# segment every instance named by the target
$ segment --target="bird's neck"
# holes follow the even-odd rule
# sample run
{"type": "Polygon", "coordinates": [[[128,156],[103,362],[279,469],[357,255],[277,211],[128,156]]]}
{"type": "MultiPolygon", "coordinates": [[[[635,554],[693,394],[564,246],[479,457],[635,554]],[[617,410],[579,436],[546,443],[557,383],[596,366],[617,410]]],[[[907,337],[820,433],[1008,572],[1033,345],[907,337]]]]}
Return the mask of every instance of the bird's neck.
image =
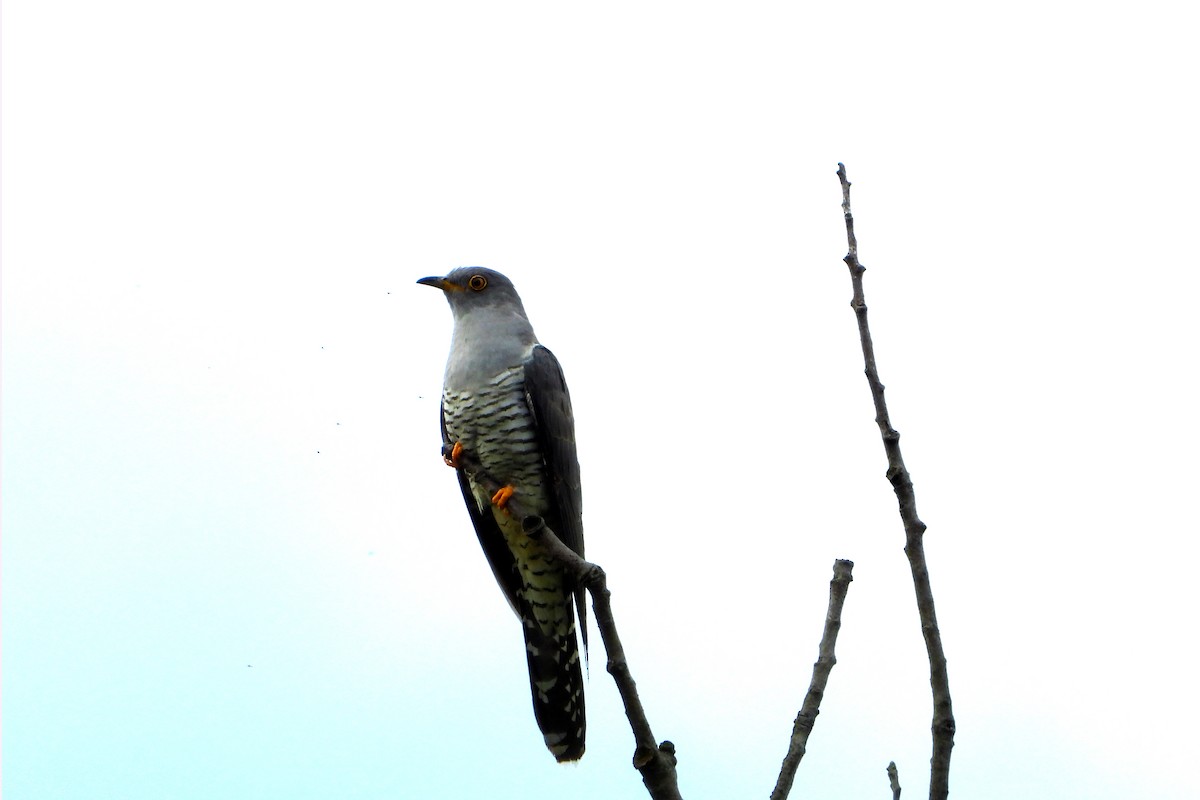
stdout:
{"type": "Polygon", "coordinates": [[[537,340],[529,320],[522,315],[495,308],[479,308],[458,316],[455,321],[450,355],[445,374],[446,389],[457,390],[477,388],[502,371],[521,365],[527,360],[537,340]]]}

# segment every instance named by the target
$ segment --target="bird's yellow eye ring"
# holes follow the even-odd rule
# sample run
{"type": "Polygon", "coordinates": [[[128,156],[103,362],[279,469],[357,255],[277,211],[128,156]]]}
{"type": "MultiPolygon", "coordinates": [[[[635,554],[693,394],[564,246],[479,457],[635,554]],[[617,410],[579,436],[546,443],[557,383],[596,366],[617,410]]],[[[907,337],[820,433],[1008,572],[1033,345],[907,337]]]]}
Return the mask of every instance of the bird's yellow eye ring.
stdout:
{"type": "Polygon", "coordinates": [[[481,291],[487,286],[487,279],[482,275],[473,275],[468,281],[469,288],[476,292],[481,291]]]}

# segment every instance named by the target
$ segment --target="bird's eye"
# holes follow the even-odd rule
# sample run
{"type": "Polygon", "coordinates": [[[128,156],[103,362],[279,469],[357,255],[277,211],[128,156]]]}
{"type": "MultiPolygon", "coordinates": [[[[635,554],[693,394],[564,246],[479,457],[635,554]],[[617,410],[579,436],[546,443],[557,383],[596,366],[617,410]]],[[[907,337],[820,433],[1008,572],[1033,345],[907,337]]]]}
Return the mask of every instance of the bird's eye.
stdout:
{"type": "Polygon", "coordinates": [[[469,288],[476,292],[481,291],[487,286],[487,279],[482,275],[474,275],[469,279],[468,284],[469,288]]]}

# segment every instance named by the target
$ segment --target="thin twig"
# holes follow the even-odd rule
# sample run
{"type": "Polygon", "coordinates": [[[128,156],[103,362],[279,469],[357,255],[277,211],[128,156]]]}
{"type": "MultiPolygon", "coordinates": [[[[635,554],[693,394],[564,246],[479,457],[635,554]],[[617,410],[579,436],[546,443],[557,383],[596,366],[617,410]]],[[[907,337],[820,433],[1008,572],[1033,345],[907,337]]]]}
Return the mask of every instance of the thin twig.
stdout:
{"type": "Polygon", "coordinates": [[[899,445],[899,434],[891,425],[884,396],[884,387],[879,378],[868,323],[862,283],[864,268],[858,261],[856,239],[850,205],[850,184],[843,164],[839,163],[838,175],[842,188],[844,213],[849,249],[844,259],[850,271],[853,287],[852,307],[856,314],[868,380],[876,411],[876,421],[880,429],[888,461],[887,476],[897,497],[906,535],[905,550],[913,577],[921,626],[930,663],[933,704],[930,800],[944,800],[948,795],[949,765],[955,730],[945,657],[937,621],[928,570],[923,548],[923,535],[927,527],[917,516],[915,496],[911,478],[904,464],[899,445]]]}
{"type": "Polygon", "coordinates": [[[830,587],[829,602],[823,634],[819,646],[818,660],[814,663],[811,681],[801,708],[795,720],[788,751],[784,759],[776,785],[771,794],[771,800],[785,800],[790,792],[795,775],[801,760],[805,754],[807,741],[815,723],[828,679],[836,660],[834,653],[837,636],[841,626],[841,612],[852,577],[853,561],[840,559],[835,561],[830,587]]]}
{"type": "MultiPolygon", "coordinates": [[[[608,657],[607,669],[616,684],[635,738],[634,766],[638,770],[651,797],[657,800],[680,800],[676,771],[675,747],[670,741],[656,742],[636,689],[615,624],[604,569],[585,560],[565,545],[540,516],[528,512],[517,494],[508,499],[505,507],[508,513],[521,520],[525,533],[538,540],[577,585],[585,587],[591,594],[596,622],[608,657]]],[[[484,469],[476,457],[468,451],[461,450],[457,459],[459,467],[490,496],[503,486],[484,469]]],[[[448,445],[442,455],[449,455],[448,445]]]]}
{"type": "Polygon", "coordinates": [[[901,792],[901,787],[898,778],[898,770],[894,762],[889,762],[887,769],[887,774],[889,778],[890,785],[892,792],[893,800],[900,800],[901,792]]]}

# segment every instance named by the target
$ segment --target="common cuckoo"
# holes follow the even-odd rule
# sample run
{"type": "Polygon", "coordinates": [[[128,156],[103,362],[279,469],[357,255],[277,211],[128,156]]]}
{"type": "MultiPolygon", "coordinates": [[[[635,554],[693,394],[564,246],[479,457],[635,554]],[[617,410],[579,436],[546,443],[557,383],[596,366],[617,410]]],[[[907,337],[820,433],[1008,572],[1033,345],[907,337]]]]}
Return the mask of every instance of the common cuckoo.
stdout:
{"type": "Polygon", "coordinates": [[[492,496],[459,470],[460,488],[483,550],[503,593],[522,623],[535,717],[549,751],[561,762],[580,759],[585,747],[585,704],[573,605],[577,606],[585,654],[587,643],[583,590],[573,584],[504,506],[515,495],[526,508],[539,515],[566,545],[583,557],[580,469],[577,461],[572,408],[563,373],[555,356],[538,342],[513,283],[501,273],[478,267],[463,267],[443,277],[424,277],[417,282],[442,289],[455,319],[440,408],[443,443],[455,446],[447,460],[453,467],[460,447],[472,453],[504,488],[492,496]]]}

